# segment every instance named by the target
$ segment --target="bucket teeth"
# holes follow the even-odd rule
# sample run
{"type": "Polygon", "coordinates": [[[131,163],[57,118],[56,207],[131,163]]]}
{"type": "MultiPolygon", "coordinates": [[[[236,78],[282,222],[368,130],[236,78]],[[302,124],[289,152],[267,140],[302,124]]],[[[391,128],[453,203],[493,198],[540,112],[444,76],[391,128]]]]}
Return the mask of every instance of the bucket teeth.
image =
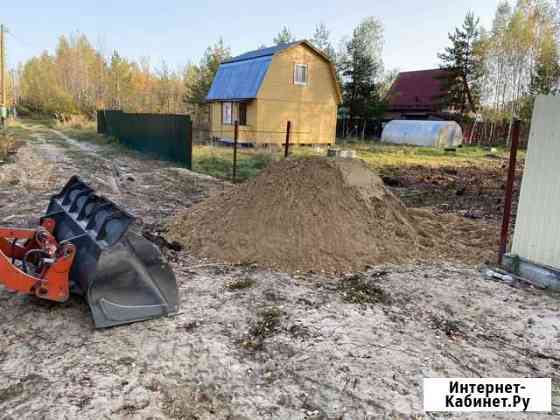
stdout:
{"type": "Polygon", "coordinates": [[[90,307],[96,327],[106,327],[154,318],[176,313],[178,305],[178,297],[177,286],[174,274],[157,247],[151,242],[130,230],[134,217],[107,198],[100,196],[77,176],[73,176],[59,193],[52,196],[46,214],[43,218],[50,218],[56,221],[54,236],[59,243],[70,242],[74,244],[77,250],[70,274],[71,291],[85,297],[90,307]]]}

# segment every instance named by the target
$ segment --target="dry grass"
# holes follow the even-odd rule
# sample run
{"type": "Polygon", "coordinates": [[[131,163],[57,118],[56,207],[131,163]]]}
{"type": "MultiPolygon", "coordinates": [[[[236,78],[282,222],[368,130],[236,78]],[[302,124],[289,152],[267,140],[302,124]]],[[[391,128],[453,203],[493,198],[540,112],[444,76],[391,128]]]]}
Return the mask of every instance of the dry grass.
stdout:
{"type": "Polygon", "coordinates": [[[64,118],[64,120],[56,120],[53,128],[60,129],[76,129],[81,130],[85,129],[95,131],[96,122],[82,115],[71,115],[64,118]]]}
{"type": "Polygon", "coordinates": [[[257,314],[257,318],[249,329],[247,337],[241,342],[241,346],[250,351],[260,351],[264,349],[264,343],[266,339],[278,333],[283,313],[278,307],[273,306],[260,310],[257,314]]]}
{"type": "MultiPolygon", "coordinates": [[[[338,288],[345,302],[356,304],[374,304],[378,303],[387,304],[391,304],[391,297],[381,288],[375,284],[375,280],[367,277],[361,273],[357,273],[341,281],[338,288]]],[[[378,277],[387,273],[379,274],[376,276],[378,277]]]]}
{"type": "Polygon", "coordinates": [[[253,287],[256,283],[257,282],[253,279],[248,277],[246,278],[238,279],[231,282],[226,285],[226,287],[230,290],[234,291],[241,290],[253,287]]]}
{"type": "Polygon", "coordinates": [[[5,161],[7,158],[10,152],[13,148],[15,144],[15,140],[11,134],[9,132],[5,131],[0,131],[0,160],[5,161]]]}

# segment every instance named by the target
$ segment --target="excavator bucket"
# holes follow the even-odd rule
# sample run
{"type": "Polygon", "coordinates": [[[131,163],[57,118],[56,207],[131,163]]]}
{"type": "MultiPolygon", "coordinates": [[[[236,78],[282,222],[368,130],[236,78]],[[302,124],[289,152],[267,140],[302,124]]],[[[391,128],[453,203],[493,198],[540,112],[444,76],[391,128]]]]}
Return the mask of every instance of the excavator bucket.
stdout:
{"type": "Polygon", "coordinates": [[[69,277],[70,291],[85,297],[91,309],[95,326],[99,328],[107,327],[169,315],[177,312],[178,304],[178,293],[175,277],[170,267],[164,260],[156,245],[131,230],[134,217],[106,198],[95,194],[94,190],[74,175],[59,193],[51,197],[47,212],[42,221],[51,219],[55,221],[53,236],[61,245],[72,243],[75,248],[75,254],[69,277]]]}

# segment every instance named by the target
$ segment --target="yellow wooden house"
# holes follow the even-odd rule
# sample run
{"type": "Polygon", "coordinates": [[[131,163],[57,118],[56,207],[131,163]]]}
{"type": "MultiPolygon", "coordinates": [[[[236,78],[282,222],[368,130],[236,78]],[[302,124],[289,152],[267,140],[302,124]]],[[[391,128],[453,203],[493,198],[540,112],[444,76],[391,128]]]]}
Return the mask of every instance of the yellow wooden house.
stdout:
{"type": "Polygon", "coordinates": [[[257,144],[280,144],[285,142],[287,120],[291,123],[290,144],[335,144],[337,108],[341,101],[341,95],[334,68],[328,57],[308,42],[304,40],[249,52],[227,60],[220,65],[207,97],[210,107],[210,137],[231,142],[234,135],[234,122],[239,121],[239,141],[257,144]]]}

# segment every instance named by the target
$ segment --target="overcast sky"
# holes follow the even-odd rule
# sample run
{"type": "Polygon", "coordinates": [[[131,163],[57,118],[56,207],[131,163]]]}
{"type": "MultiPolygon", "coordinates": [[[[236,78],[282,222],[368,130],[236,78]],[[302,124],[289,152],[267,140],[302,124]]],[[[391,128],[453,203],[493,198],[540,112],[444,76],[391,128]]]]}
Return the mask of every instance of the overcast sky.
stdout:
{"type": "Polygon", "coordinates": [[[422,1],[402,0],[355,0],[333,1],[329,0],[227,1],[151,0],[87,1],[66,0],[48,1],[29,0],[25,1],[2,1],[0,7],[0,22],[7,25],[11,33],[8,37],[8,64],[12,66],[44,50],[54,51],[59,35],[79,31],[87,35],[91,42],[108,54],[115,49],[122,55],[135,59],[148,55],[155,67],[164,60],[172,67],[184,66],[190,61],[198,63],[206,47],[222,37],[235,55],[255,48],[262,43],[268,45],[284,24],[300,39],[311,37],[316,24],[323,21],[331,31],[332,40],[336,45],[342,37],[351,35],[353,29],[365,16],[374,16],[381,20],[385,29],[384,64],[387,69],[414,70],[437,67],[438,63],[436,54],[447,44],[447,33],[461,23],[467,10],[471,10],[480,17],[483,25],[490,26],[498,0],[426,0],[422,1]]]}

